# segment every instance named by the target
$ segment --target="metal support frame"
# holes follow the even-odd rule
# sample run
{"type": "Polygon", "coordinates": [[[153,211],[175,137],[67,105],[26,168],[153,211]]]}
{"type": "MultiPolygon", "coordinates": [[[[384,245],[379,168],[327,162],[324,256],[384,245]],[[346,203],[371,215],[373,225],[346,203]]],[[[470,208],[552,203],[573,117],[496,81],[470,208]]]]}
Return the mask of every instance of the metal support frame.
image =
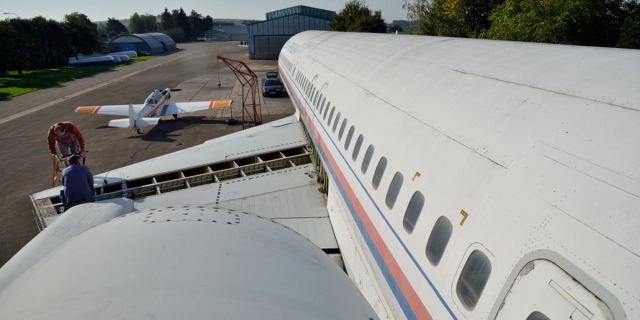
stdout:
{"type": "Polygon", "coordinates": [[[262,124],[262,120],[261,107],[259,99],[256,99],[258,91],[258,77],[244,62],[223,57],[218,54],[217,59],[222,60],[234,73],[242,86],[242,119],[243,129],[244,129],[250,126],[256,126],[262,124]],[[249,119],[249,121],[245,121],[245,113],[249,119]],[[250,102],[246,101],[251,98],[250,102]]]}

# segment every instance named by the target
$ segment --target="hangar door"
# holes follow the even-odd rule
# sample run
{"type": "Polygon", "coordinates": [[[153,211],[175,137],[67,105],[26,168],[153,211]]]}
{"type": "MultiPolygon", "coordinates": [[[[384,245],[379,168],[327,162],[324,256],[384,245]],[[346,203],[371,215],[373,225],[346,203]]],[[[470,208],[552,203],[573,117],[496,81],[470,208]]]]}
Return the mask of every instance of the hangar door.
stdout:
{"type": "Polygon", "coordinates": [[[279,36],[272,35],[268,36],[267,35],[263,36],[255,36],[255,59],[272,60],[277,60],[279,56],[280,51],[286,42],[290,39],[291,35],[285,35],[279,36]]]}

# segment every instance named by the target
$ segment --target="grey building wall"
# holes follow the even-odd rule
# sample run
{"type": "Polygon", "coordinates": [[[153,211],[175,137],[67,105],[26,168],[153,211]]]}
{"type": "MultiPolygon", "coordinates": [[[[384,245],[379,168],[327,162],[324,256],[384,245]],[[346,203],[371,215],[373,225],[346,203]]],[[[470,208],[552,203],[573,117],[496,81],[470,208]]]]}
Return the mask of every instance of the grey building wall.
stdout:
{"type": "Polygon", "coordinates": [[[205,32],[205,36],[207,39],[207,41],[247,41],[248,35],[247,27],[243,25],[241,26],[236,25],[232,26],[224,26],[213,29],[205,32]]]}
{"type": "Polygon", "coordinates": [[[331,20],[297,14],[287,16],[270,20],[262,21],[247,25],[249,34],[248,38],[249,56],[252,59],[277,59],[280,51],[286,41],[294,35],[301,32],[309,30],[331,30],[330,24],[331,20]]]}

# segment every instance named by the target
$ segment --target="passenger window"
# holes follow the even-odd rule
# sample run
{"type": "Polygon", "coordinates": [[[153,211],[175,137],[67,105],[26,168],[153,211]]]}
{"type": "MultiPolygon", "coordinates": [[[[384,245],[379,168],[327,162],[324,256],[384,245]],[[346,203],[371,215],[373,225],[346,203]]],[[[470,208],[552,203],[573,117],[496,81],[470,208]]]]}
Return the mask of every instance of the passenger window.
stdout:
{"type": "Polygon", "coordinates": [[[357,140],[355,146],[354,144],[354,149],[352,155],[352,160],[354,161],[356,160],[360,150],[364,138],[362,134],[360,134],[357,140]]]}
{"type": "Polygon", "coordinates": [[[325,106],[320,106],[320,109],[318,113],[318,117],[320,117],[322,113],[323,107],[325,106]]]}
{"type": "Polygon", "coordinates": [[[348,121],[346,120],[348,120],[346,117],[343,121],[339,131],[338,138],[340,141],[341,139],[343,134],[348,121]]]}
{"type": "Polygon", "coordinates": [[[344,149],[347,150],[348,150],[350,143],[352,137],[354,132],[355,128],[354,126],[351,126],[348,133],[346,138],[345,140],[344,149]]]}
{"type": "Polygon", "coordinates": [[[321,107],[324,107],[325,99],[322,95],[321,93],[320,96],[318,100],[319,104],[320,103],[321,107]],[[320,102],[321,100],[323,102],[320,102]]]}
{"type": "Polygon", "coordinates": [[[386,169],[387,161],[386,157],[382,157],[379,161],[374,173],[372,180],[372,186],[373,186],[375,190],[377,190],[386,169]]]}
{"type": "Polygon", "coordinates": [[[331,108],[331,110],[328,121],[328,127],[330,127],[332,122],[333,117],[335,109],[335,106],[331,108]]]}
{"type": "Polygon", "coordinates": [[[532,313],[525,319],[528,320],[550,320],[547,316],[540,312],[536,311],[532,313]]]}
{"type": "Polygon", "coordinates": [[[369,145],[362,162],[361,169],[362,174],[366,174],[367,170],[373,155],[375,149],[373,145],[369,145]]]}
{"type": "Polygon", "coordinates": [[[393,209],[395,203],[402,186],[403,182],[403,176],[400,172],[396,172],[391,182],[386,196],[385,201],[386,204],[389,209],[393,209]]]}
{"type": "Polygon", "coordinates": [[[341,114],[339,111],[336,116],[335,123],[334,121],[333,130],[334,134],[337,128],[337,126],[339,122],[341,114]]]}
{"type": "Polygon", "coordinates": [[[327,101],[326,106],[325,112],[324,113],[323,118],[326,120],[328,114],[330,102],[327,101]]]}
{"type": "Polygon", "coordinates": [[[442,257],[450,239],[452,232],[452,225],[449,219],[443,216],[441,216],[436,222],[433,228],[429,237],[426,249],[426,255],[428,259],[434,266],[438,265],[442,257]]]}
{"type": "Polygon", "coordinates": [[[406,231],[410,234],[412,233],[415,226],[423,208],[425,201],[424,195],[420,191],[416,191],[412,196],[407,207],[403,220],[403,226],[406,231]]]}
{"type": "Polygon", "coordinates": [[[468,258],[462,270],[456,286],[456,292],[458,297],[467,310],[473,310],[480,298],[491,273],[492,269],[491,263],[489,259],[485,254],[478,250],[474,250],[468,258]]]}

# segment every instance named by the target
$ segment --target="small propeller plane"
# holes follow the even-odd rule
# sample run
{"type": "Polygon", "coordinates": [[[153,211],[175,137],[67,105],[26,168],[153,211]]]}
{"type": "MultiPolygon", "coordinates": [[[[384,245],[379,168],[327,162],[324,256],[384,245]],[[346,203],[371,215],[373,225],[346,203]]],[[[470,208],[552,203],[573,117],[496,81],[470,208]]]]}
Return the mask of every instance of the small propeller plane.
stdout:
{"type": "MultiPolygon", "coordinates": [[[[75,112],[79,113],[92,114],[117,115],[128,116],[128,118],[111,120],[108,124],[109,127],[128,128],[132,131],[139,133],[141,128],[155,125],[160,121],[160,116],[171,115],[176,119],[178,114],[183,113],[211,109],[217,109],[231,106],[232,100],[184,102],[180,102],[176,103],[170,102],[171,93],[172,89],[167,88],[161,91],[155,90],[148,96],[143,104],[116,105],[82,106],[76,108],[75,112]]],[[[178,91],[181,89],[173,89],[173,91],[178,91]]]]}

